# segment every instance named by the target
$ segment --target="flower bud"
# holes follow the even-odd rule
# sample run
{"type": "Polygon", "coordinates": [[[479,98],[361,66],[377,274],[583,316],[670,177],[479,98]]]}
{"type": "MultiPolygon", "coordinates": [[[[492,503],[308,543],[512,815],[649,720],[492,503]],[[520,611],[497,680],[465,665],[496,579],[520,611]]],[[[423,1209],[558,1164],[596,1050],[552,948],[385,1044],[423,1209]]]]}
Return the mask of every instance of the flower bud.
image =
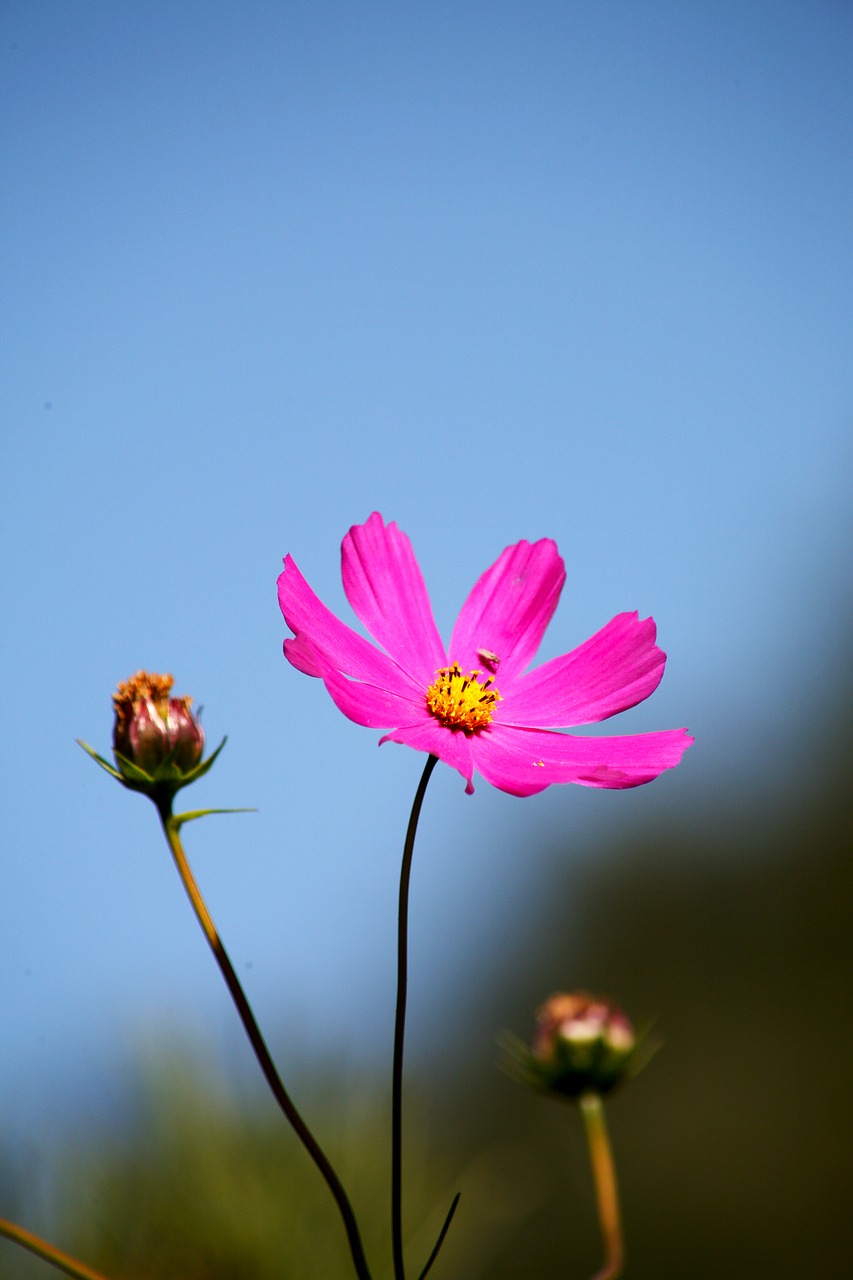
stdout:
{"type": "Polygon", "coordinates": [[[638,1068],[636,1053],[642,1038],[637,1036],[628,1018],[612,1001],[583,992],[553,994],[539,1009],[531,1049],[513,1040],[507,1042],[515,1074],[536,1088],[575,1099],[588,1092],[604,1095],[638,1068]]]}
{"type": "Polygon", "coordinates": [[[187,697],[170,698],[174,681],[172,675],[160,675],[139,671],[135,675],[120,683],[113,697],[115,716],[113,743],[117,765],[124,774],[131,772],[121,768],[125,761],[154,779],[162,766],[168,766],[172,777],[188,774],[199,764],[204,750],[205,736],[199,721],[190,711],[191,699],[187,697]]]}
{"type": "MultiPolygon", "coordinates": [[[[197,717],[190,710],[190,697],[170,698],[174,681],[171,675],[160,675],[139,671],[121,684],[113,696],[115,716],[113,739],[115,767],[79,738],[78,743],[96,763],[126,788],[146,795],[156,804],[162,816],[169,816],[176,792],[204,776],[212,767],[225,744],[225,738],[206,760],[202,760],[206,737],[197,717]]],[[[226,810],[204,810],[193,814],[222,812],[226,810]]]]}

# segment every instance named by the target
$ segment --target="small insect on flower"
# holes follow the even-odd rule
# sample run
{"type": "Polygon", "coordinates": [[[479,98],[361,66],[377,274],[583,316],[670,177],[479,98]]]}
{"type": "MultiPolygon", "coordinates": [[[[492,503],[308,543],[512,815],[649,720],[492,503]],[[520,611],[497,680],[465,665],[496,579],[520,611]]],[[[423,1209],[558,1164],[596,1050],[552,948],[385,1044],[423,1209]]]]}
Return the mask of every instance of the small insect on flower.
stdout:
{"type": "Polygon", "coordinates": [[[479,659],[490,671],[495,672],[500,664],[501,658],[490,649],[482,648],[477,650],[477,655],[479,659]]]}

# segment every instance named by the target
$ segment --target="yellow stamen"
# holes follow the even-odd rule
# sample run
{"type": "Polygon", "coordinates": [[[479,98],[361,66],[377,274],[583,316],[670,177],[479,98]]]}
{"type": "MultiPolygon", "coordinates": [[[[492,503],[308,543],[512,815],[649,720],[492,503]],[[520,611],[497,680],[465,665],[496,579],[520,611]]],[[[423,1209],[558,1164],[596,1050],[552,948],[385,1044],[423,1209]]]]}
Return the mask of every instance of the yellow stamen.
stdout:
{"type": "Polygon", "coordinates": [[[139,670],[127,680],[120,682],[112,700],[117,711],[122,706],[132,706],[135,702],[148,698],[156,704],[167,703],[175,680],[170,674],[160,675],[139,670]]]}
{"type": "Polygon", "coordinates": [[[171,705],[174,709],[178,703],[187,712],[192,702],[192,698],[186,695],[179,698],[170,698],[174,682],[173,677],[169,674],[157,674],[139,670],[125,681],[120,682],[112,698],[116,716],[126,723],[138,710],[141,704],[146,701],[150,702],[162,718],[166,719],[171,705]]]}
{"type": "Polygon", "coordinates": [[[448,667],[438,670],[436,679],[426,692],[427,710],[444,726],[470,734],[480,731],[490,723],[495,705],[501,698],[491,676],[482,682],[476,678],[484,674],[479,670],[473,670],[464,677],[457,662],[448,667]]]}

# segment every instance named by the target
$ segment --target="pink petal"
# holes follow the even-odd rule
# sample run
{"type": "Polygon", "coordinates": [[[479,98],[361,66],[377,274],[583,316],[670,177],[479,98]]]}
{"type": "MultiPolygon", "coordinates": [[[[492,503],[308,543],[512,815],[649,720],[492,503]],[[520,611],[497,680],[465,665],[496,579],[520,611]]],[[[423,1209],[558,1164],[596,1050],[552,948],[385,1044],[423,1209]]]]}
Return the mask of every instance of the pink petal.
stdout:
{"type": "Polygon", "coordinates": [[[278,580],[279,603],[287,624],[297,637],[285,642],[285,654],[295,667],[311,675],[321,675],[321,665],[326,664],[360,680],[364,680],[405,697],[424,687],[366,639],[341,622],[318,598],[302,576],[290,555],[284,559],[285,568],[278,580]]]}
{"type": "Polygon", "coordinates": [[[553,783],[571,783],[611,789],[621,789],[649,782],[666,769],[676,766],[693,739],[684,729],[619,737],[584,737],[533,729],[520,729],[493,723],[488,730],[471,740],[475,768],[494,786],[515,795],[530,795],[553,783]]]}
{"type": "Polygon", "coordinates": [[[500,689],[526,668],[535,655],[557,603],[565,578],[564,564],[552,539],[543,539],[533,544],[523,541],[505,549],[493,566],[481,576],[465,602],[454,629],[449,649],[450,660],[458,662],[462,670],[489,669],[500,689]],[[481,651],[495,655],[500,662],[489,667],[485,664],[481,651]]]}
{"type": "Polygon", "coordinates": [[[446,653],[435,624],[424,580],[408,539],[393,522],[386,526],[380,514],[374,512],[365,524],[352,527],[342,543],[342,577],[347,598],[363,625],[392,658],[419,680],[424,690],[431,684],[437,670],[447,665],[446,653]]]}
{"type": "Polygon", "coordinates": [[[356,723],[370,728],[381,729],[420,722],[427,718],[434,722],[427,711],[423,697],[416,700],[409,696],[401,696],[394,692],[365,683],[350,680],[331,667],[326,667],[320,672],[328,691],[339,709],[350,719],[356,723]]]}
{"type": "Polygon", "coordinates": [[[284,655],[290,663],[298,670],[313,677],[318,677],[322,675],[323,664],[318,659],[318,650],[312,646],[305,633],[284,640],[284,655]]]}
{"type": "Polygon", "coordinates": [[[598,722],[639,703],[653,692],[662,678],[667,655],[655,645],[656,627],[653,619],[639,620],[637,612],[620,614],[578,648],[521,676],[496,707],[495,720],[507,725],[546,728],[567,727],[598,722]]]}
{"type": "Polygon", "coordinates": [[[427,714],[426,719],[416,724],[404,725],[385,735],[380,742],[393,741],[435,755],[447,764],[458,771],[466,781],[466,794],[472,794],[474,790],[473,781],[472,744],[474,740],[463,733],[445,728],[427,714]]]}

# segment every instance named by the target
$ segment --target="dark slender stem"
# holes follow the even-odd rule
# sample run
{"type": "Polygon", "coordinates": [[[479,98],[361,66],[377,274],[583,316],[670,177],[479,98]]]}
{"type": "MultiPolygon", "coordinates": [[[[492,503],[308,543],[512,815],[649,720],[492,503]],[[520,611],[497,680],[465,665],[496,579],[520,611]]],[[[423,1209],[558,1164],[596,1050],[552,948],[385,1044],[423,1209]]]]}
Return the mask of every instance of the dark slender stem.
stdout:
{"type": "Polygon", "coordinates": [[[0,1219],[0,1236],[4,1236],[76,1280],[107,1280],[104,1275],[51,1245],[40,1237],[5,1219],[0,1219]]]}
{"type": "Polygon", "coordinates": [[[418,821],[427,785],[438,758],[429,755],[414,800],[405,840],[401,870],[398,913],[397,992],[392,1077],[392,1179],[391,1198],[393,1263],[395,1280],[405,1280],[402,1234],[402,1085],[408,970],[408,904],[411,867],[418,821]]]}
{"type": "Polygon", "coordinates": [[[452,1202],[434,1247],[420,1275],[419,1280],[424,1280],[436,1259],[439,1253],[454,1216],[462,1193],[457,1192],[452,1202]]]}
{"type": "Polygon", "coordinates": [[[275,1099],[324,1179],[335,1200],[345,1228],[355,1270],[360,1280],[372,1280],[353,1209],[339,1178],[290,1097],[279,1075],[247,999],[193,876],[183,849],[179,833],[180,822],[169,812],[161,809],[160,814],[165,834],[180,876],[202,929],[218,964],[265,1078],[275,1099]]]}

